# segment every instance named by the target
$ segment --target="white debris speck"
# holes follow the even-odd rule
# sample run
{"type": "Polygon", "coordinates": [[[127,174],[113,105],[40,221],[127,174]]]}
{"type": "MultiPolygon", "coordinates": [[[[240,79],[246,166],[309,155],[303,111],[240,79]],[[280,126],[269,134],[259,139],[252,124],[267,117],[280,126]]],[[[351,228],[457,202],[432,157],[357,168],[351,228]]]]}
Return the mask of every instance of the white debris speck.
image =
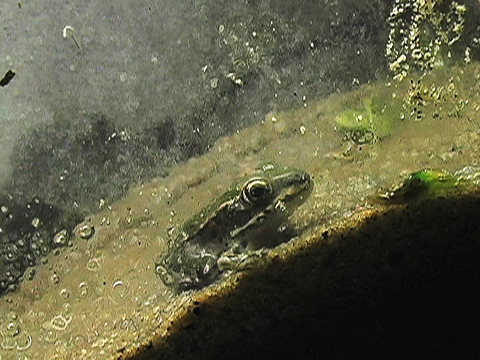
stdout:
{"type": "Polygon", "coordinates": [[[74,30],[73,27],[69,26],[65,26],[63,30],[63,38],[66,38],[72,36],[74,34],[74,30]]]}
{"type": "Polygon", "coordinates": [[[212,78],[210,81],[210,84],[212,89],[217,88],[219,79],[215,77],[216,78],[212,78]]]}

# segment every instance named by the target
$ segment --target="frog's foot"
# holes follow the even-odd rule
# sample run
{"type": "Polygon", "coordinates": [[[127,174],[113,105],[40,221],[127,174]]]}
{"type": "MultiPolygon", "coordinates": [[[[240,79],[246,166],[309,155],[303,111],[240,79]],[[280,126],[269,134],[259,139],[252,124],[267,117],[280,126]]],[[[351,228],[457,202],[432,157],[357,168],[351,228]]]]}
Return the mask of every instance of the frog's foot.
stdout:
{"type": "Polygon", "coordinates": [[[175,276],[179,274],[171,273],[165,266],[159,263],[155,263],[155,272],[156,274],[161,280],[165,285],[170,286],[176,281],[180,280],[179,276],[175,276]]]}
{"type": "Polygon", "coordinates": [[[231,249],[224,253],[220,256],[217,262],[218,267],[220,271],[225,273],[244,271],[252,268],[257,267],[265,261],[266,256],[268,252],[268,249],[263,248],[258,250],[252,251],[247,251],[238,253],[231,249]]]}
{"type": "Polygon", "coordinates": [[[212,254],[207,252],[203,249],[198,253],[186,252],[184,247],[174,247],[166,254],[158,258],[155,262],[155,272],[165,285],[183,291],[195,289],[199,289],[212,283],[217,279],[220,273],[217,264],[217,257],[212,254]]]}

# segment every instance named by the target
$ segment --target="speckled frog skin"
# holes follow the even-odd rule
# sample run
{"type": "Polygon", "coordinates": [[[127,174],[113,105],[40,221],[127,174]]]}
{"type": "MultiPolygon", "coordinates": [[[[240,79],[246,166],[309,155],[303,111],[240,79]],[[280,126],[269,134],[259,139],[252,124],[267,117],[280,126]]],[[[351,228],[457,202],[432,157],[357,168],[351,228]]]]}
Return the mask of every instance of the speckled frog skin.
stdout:
{"type": "Polygon", "coordinates": [[[282,242],[287,241],[295,235],[285,225],[290,214],[307,199],[313,187],[313,183],[308,174],[298,169],[269,164],[263,166],[251,176],[233,185],[230,190],[212,202],[182,226],[180,235],[171,243],[168,252],[159,256],[155,262],[155,271],[165,284],[180,290],[199,289],[214,282],[222,273],[239,267],[253,257],[259,257],[262,248],[275,246],[282,242]]]}

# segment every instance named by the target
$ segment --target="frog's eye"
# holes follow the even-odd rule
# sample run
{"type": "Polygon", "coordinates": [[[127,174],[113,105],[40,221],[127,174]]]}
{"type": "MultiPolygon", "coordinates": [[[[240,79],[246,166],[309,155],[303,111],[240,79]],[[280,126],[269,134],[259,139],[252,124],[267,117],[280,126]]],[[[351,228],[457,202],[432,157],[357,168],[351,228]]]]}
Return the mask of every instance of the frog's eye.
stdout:
{"type": "Polygon", "coordinates": [[[242,192],[242,196],[244,200],[248,203],[260,203],[269,200],[272,193],[272,188],[270,184],[266,181],[262,179],[252,179],[244,185],[242,192]]]}

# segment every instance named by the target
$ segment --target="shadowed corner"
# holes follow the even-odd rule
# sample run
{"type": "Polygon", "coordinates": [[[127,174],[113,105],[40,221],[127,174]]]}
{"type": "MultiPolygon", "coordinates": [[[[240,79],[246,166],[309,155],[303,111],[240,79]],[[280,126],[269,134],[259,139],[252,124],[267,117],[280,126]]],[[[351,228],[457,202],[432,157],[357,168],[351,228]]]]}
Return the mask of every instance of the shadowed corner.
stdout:
{"type": "Polygon", "coordinates": [[[256,358],[279,359],[302,358],[352,358],[361,355],[376,358],[400,359],[438,356],[458,358],[475,354],[480,350],[474,329],[480,325],[476,294],[479,290],[480,252],[480,194],[470,189],[455,193],[451,196],[429,197],[401,205],[394,203],[361,213],[336,226],[320,229],[301,238],[288,249],[278,253],[269,264],[231,278],[227,283],[194,295],[188,310],[172,322],[166,337],[155,339],[147,345],[123,355],[117,359],[198,359],[225,358],[233,359],[256,358]]]}

